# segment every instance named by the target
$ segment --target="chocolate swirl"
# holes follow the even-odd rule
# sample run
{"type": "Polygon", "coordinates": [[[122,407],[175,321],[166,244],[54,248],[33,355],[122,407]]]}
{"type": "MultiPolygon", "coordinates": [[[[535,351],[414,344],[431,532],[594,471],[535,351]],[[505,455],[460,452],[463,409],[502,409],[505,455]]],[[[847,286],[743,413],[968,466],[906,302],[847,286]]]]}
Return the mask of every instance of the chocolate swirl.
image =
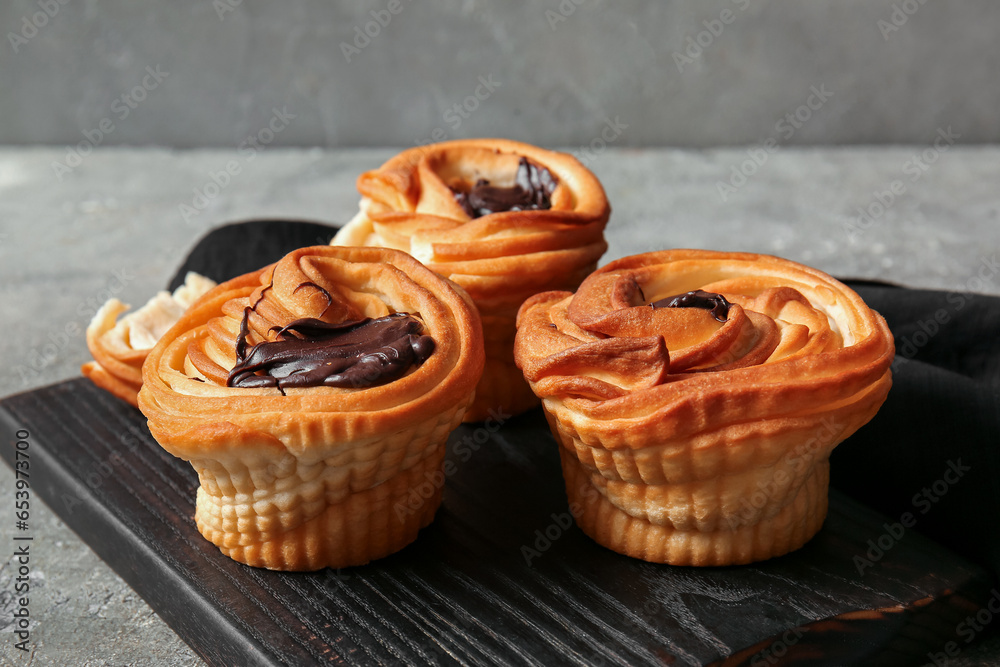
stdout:
{"type": "MultiPolygon", "coordinates": [[[[434,352],[435,344],[431,337],[422,334],[423,327],[419,320],[406,313],[394,313],[384,317],[331,324],[315,318],[300,318],[277,330],[277,340],[256,344],[248,354],[237,345],[238,362],[228,375],[227,387],[276,387],[281,390],[290,387],[326,386],[359,388],[385,384],[401,376],[412,366],[419,366],[434,352]]],[[[249,307],[244,317],[244,330],[249,312],[249,307]]]]}
{"type": "Polygon", "coordinates": [[[485,179],[480,179],[467,191],[453,190],[456,200],[470,217],[475,218],[494,213],[507,211],[546,210],[551,208],[551,195],[558,184],[557,180],[546,168],[538,166],[524,157],[520,157],[514,185],[507,187],[495,186],[485,179]]]}
{"type": "Polygon", "coordinates": [[[729,309],[732,304],[721,294],[713,293],[698,289],[652,302],[650,306],[654,308],[698,308],[708,310],[717,321],[723,322],[727,320],[729,309]]]}

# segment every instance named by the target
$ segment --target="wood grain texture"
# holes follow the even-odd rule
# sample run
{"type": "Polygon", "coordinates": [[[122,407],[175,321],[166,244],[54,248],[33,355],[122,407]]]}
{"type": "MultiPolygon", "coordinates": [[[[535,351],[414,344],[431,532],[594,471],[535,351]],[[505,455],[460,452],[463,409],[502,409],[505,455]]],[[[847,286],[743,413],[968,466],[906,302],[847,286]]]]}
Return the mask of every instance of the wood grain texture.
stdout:
{"type": "MultiPolygon", "coordinates": [[[[675,568],[635,561],[600,547],[570,523],[556,446],[539,411],[505,421],[499,429],[480,424],[462,426],[449,441],[450,473],[444,479],[444,502],[435,522],[404,551],[365,567],[313,573],[279,573],[249,568],[228,559],[198,533],[193,520],[196,477],[189,465],[168,455],[151,439],[141,413],[80,378],[0,400],[0,431],[8,444],[22,427],[31,431],[32,489],[112,567],[211,665],[371,665],[404,664],[474,665],[917,664],[955,638],[957,620],[980,609],[992,583],[988,574],[911,530],[862,576],[852,561],[886,530],[884,517],[834,491],[825,528],[801,551],[754,566],[702,569],[675,568]]],[[[325,243],[337,228],[308,222],[254,221],[216,228],[197,243],[170,284],[175,287],[191,269],[221,281],[272,262],[296,247],[325,243]]],[[[15,449],[3,446],[0,451],[9,464],[15,449]]]]}
{"type": "MultiPolygon", "coordinates": [[[[703,569],[674,568],[632,560],[598,546],[567,521],[567,508],[555,444],[539,412],[508,420],[494,432],[482,425],[463,425],[448,442],[452,473],[445,480],[444,502],[436,520],[410,548],[376,563],[348,570],[290,574],[253,569],[227,559],[197,533],[193,520],[196,477],[189,465],[168,455],[151,439],[139,412],[80,378],[0,401],[0,428],[10,443],[17,428],[31,431],[33,490],[141,595],[211,665],[522,664],[526,665],[765,664],[913,664],[954,637],[955,619],[975,609],[988,594],[988,574],[912,531],[861,577],[852,560],[884,531],[885,518],[833,492],[829,519],[820,534],[797,553],[753,566],[703,569]],[[539,551],[528,563],[523,546],[539,551]]],[[[9,463],[13,447],[1,450],[9,463]]]]}

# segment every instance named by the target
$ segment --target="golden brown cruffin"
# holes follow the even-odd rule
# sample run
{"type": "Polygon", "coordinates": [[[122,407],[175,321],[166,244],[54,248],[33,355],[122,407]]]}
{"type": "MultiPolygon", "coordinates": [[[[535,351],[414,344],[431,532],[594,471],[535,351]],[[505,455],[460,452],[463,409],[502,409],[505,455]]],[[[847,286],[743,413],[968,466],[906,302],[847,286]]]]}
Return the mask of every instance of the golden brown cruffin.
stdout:
{"type": "Polygon", "coordinates": [[[96,313],[87,328],[86,337],[88,348],[94,360],[81,365],[81,372],[97,386],[136,406],[138,392],[142,382],[141,367],[148,353],[162,334],[179,319],[185,310],[201,296],[217,284],[212,280],[193,272],[188,272],[184,283],[172,292],[160,291],[141,308],[118,319],[119,315],[128,310],[129,306],[114,298],[107,301],[96,313]]]}
{"type": "Polygon", "coordinates": [[[558,443],[571,510],[581,528],[600,544],[631,557],[668,564],[707,566],[741,564],[771,558],[799,548],[820,529],[827,511],[829,455],[833,448],[874,416],[890,389],[893,337],[882,317],[870,309],[854,291],[818,270],[772,256],[692,250],[671,250],[630,256],[610,263],[587,278],[576,293],[546,292],[530,299],[520,308],[514,357],[542,404],[558,443]],[[708,310],[719,302],[718,294],[729,302],[728,310],[708,310]],[[697,289],[709,293],[674,299],[697,289]]]}
{"type": "Polygon", "coordinates": [[[448,434],[458,426],[470,403],[484,363],[480,318],[466,294],[404,253],[388,249],[320,246],[295,250],[273,265],[230,281],[209,292],[162,337],[145,361],[139,403],[153,436],[167,451],[190,462],[200,475],[195,517],[200,532],[231,558],[249,565],[281,570],[310,570],[363,564],[402,549],[432,520],[440,502],[441,484],[434,482],[435,493],[416,510],[405,501],[411,488],[439,479],[448,434]],[[226,386],[245,332],[244,353],[251,357],[260,343],[282,341],[282,328],[296,321],[342,323],[382,318],[394,313],[410,313],[435,343],[431,355],[391,382],[369,386],[244,387],[226,386]]]}
{"type": "Polygon", "coordinates": [[[485,420],[492,410],[516,414],[538,404],[514,363],[512,354],[516,312],[527,297],[544,290],[573,289],[593,270],[607,246],[602,234],[611,210],[599,180],[573,156],[510,140],[480,139],[443,142],[406,150],[373,171],[362,174],[356,183],[362,196],[359,213],[332,240],[333,245],[380,246],[407,251],[431,269],[462,286],[473,299],[482,316],[486,346],[486,369],[466,421],[485,420]],[[501,188],[512,187],[522,174],[522,158],[552,176],[555,186],[548,197],[549,208],[499,211],[472,217],[456,197],[483,180],[501,188]]]}

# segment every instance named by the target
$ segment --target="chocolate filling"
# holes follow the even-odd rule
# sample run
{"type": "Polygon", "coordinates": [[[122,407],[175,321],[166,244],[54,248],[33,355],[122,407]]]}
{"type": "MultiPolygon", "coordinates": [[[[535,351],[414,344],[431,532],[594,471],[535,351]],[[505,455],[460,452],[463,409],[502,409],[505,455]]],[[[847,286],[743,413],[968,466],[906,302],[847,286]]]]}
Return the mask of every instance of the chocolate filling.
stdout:
{"type": "Polygon", "coordinates": [[[422,334],[423,324],[408,313],[394,313],[385,317],[333,324],[314,318],[298,319],[281,328],[276,327],[278,340],[259,343],[246,352],[247,319],[251,308],[246,308],[236,349],[238,361],[228,376],[227,387],[275,387],[282,391],[289,387],[331,386],[359,388],[385,384],[399,378],[412,366],[421,364],[434,352],[435,344],[431,337],[422,334]]]}
{"type": "Polygon", "coordinates": [[[709,310],[714,318],[719,322],[723,322],[727,320],[730,303],[720,294],[707,292],[699,289],[659,300],[650,304],[654,308],[699,308],[709,310]]]}
{"type": "Polygon", "coordinates": [[[552,207],[550,197],[557,185],[557,179],[545,168],[533,163],[521,156],[514,185],[510,187],[491,186],[488,180],[481,179],[467,191],[453,190],[456,200],[470,217],[476,218],[496,212],[548,209],[552,207]]]}

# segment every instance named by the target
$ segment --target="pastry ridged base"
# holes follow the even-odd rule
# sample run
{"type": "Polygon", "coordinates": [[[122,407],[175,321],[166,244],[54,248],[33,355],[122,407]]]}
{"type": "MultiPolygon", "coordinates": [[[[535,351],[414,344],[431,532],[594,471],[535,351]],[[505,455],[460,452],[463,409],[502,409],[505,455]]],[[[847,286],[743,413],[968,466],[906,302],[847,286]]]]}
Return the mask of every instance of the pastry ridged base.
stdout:
{"type": "Polygon", "coordinates": [[[226,546],[229,535],[212,527],[213,521],[204,521],[208,495],[199,487],[195,519],[200,532],[226,555],[247,565],[275,570],[306,571],[362,565],[400,550],[414,541],[420,529],[430,524],[440,504],[443,485],[443,474],[440,470],[446,449],[442,442],[432,454],[416,465],[369,489],[348,495],[346,499],[326,507],[321,514],[291,530],[270,539],[248,545],[226,546]]]}
{"type": "Polygon", "coordinates": [[[524,378],[523,373],[514,363],[513,348],[516,330],[514,314],[484,312],[483,306],[476,304],[480,309],[483,325],[485,361],[483,374],[477,386],[475,399],[464,419],[465,423],[516,415],[537,406],[540,402],[524,378]]]}
{"type": "Polygon", "coordinates": [[[800,548],[819,531],[826,516],[828,504],[829,464],[827,460],[819,461],[806,474],[797,492],[783,499],[785,504],[775,504],[773,498],[764,498],[759,508],[748,504],[746,514],[734,521],[718,523],[714,530],[680,530],[671,522],[658,523],[630,514],[609,500],[593,476],[601,476],[585,467],[570,453],[560,446],[560,454],[570,507],[580,528],[598,543],[619,553],[652,562],[683,566],[716,566],[744,564],[776,557],[800,548]]]}
{"type": "Polygon", "coordinates": [[[430,524],[440,503],[445,478],[442,469],[448,436],[459,424],[473,396],[469,395],[466,400],[405,430],[384,436],[375,451],[346,443],[340,456],[311,462],[286,453],[243,451],[240,458],[227,461],[194,459],[190,462],[199,475],[195,520],[200,533],[226,555],[244,564],[276,570],[304,571],[361,565],[396,552],[415,540],[420,529],[430,524]],[[372,451],[381,453],[371,459],[372,451]]]}

